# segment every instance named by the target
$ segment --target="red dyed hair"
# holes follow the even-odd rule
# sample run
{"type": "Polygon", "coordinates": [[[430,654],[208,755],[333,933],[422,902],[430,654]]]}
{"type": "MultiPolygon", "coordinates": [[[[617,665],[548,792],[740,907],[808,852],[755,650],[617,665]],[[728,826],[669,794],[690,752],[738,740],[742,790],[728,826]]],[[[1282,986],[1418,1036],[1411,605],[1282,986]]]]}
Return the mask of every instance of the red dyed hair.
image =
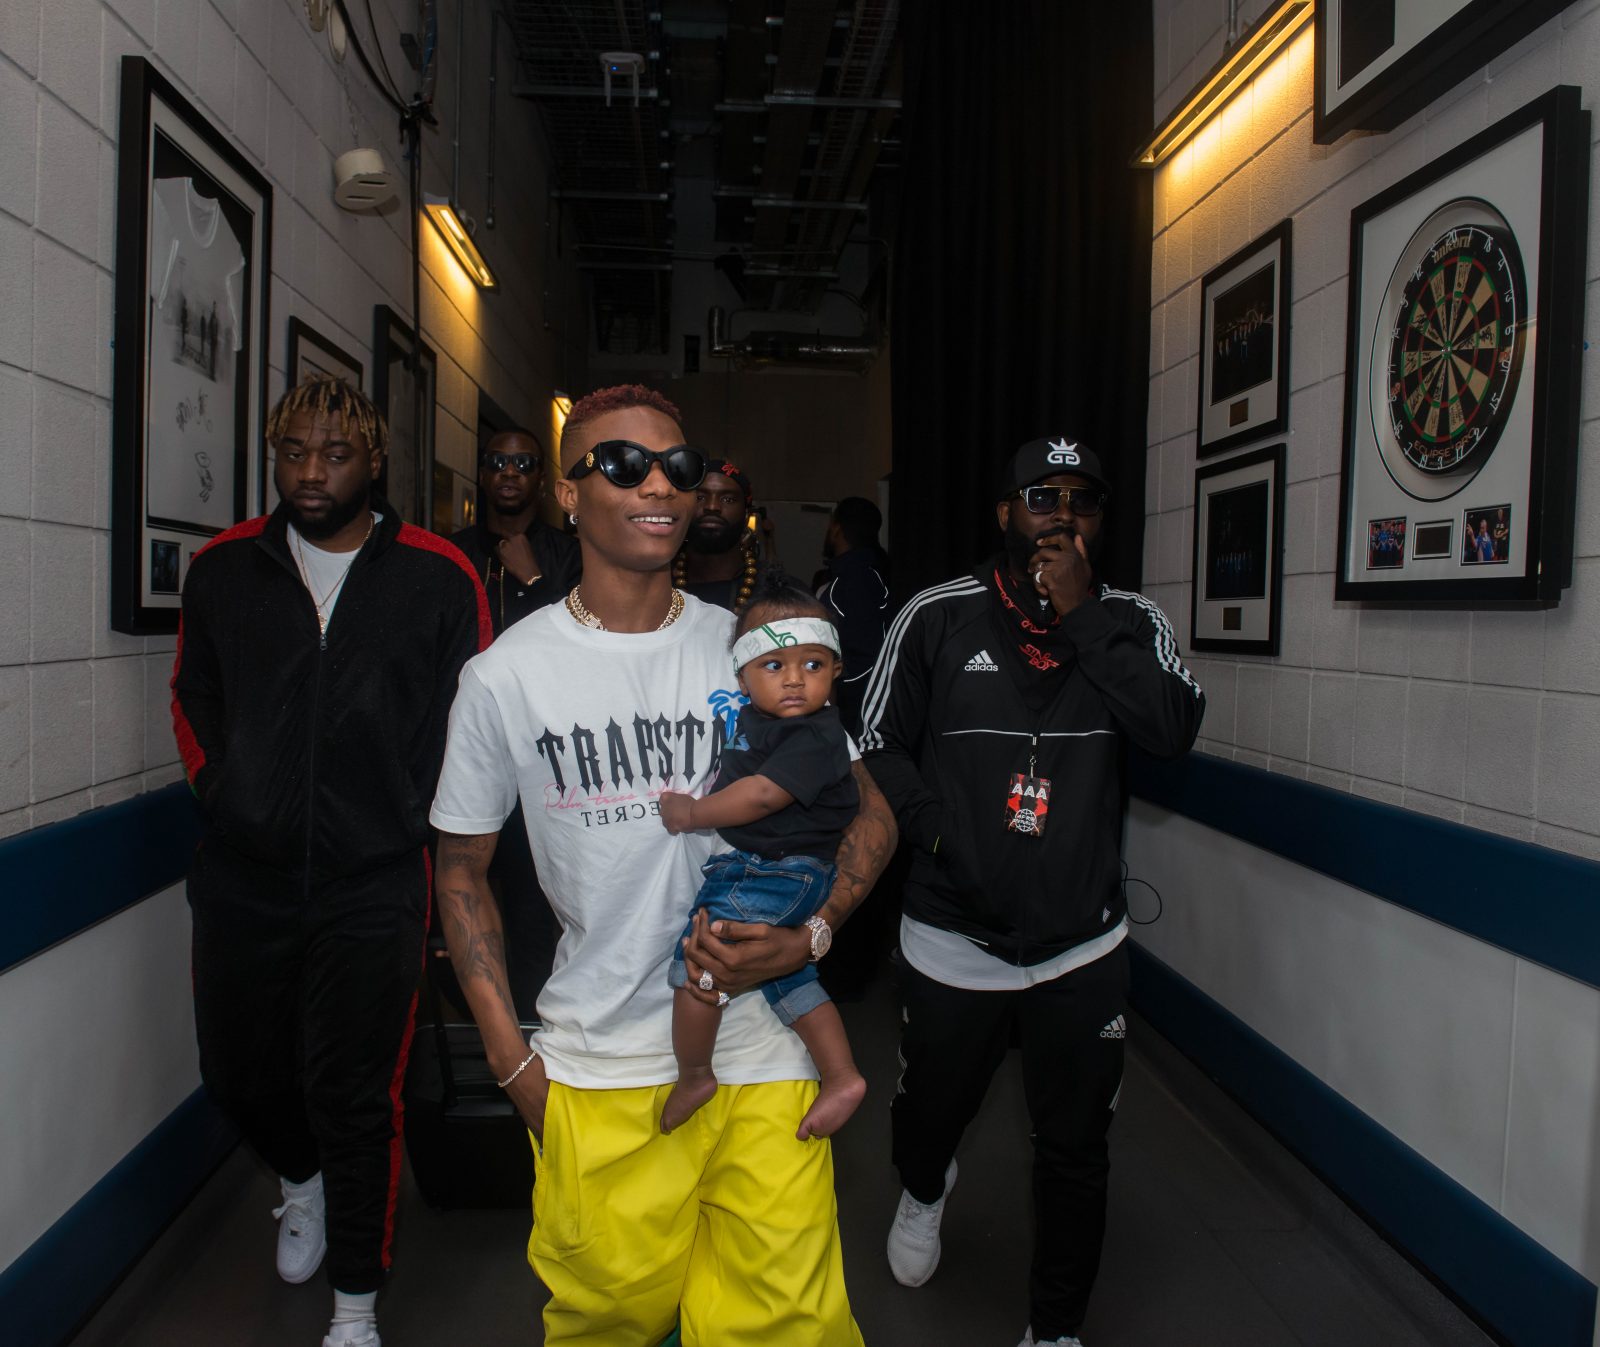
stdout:
{"type": "Polygon", "coordinates": [[[645,407],[661,412],[682,428],[682,416],[676,405],[660,392],[641,384],[625,384],[594,390],[575,402],[564,423],[562,431],[563,446],[567,435],[597,417],[613,412],[638,407],[645,407]]]}

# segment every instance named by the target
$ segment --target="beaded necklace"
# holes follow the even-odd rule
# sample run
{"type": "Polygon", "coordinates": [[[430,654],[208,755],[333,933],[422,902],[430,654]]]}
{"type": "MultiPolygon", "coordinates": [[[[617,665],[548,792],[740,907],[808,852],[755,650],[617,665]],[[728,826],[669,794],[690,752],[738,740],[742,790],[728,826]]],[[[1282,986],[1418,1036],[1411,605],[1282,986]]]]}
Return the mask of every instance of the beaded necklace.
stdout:
{"type": "MultiPolygon", "coordinates": [[[[742,574],[733,578],[730,584],[730,596],[732,600],[732,610],[736,616],[741,615],[747,607],[754,589],[760,564],[754,548],[745,547],[742,574]]],[[[687,583],[687,549],[681,549],[673,560],[673,584],[682,589],[687,583]]]]}

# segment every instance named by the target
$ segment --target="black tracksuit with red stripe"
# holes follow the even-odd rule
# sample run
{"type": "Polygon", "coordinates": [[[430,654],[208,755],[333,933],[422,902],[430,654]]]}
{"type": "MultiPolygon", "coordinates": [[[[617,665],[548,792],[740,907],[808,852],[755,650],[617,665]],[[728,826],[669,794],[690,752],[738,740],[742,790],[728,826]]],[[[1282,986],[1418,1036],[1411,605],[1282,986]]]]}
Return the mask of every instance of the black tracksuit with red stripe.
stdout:
{"type": "Polygon", "coordinates": [[[430,899],[427,820],[460,668],[492,639],[483,588],[460,552],[438,536],[399,522],[392,508],[373,498],[382,517],[352,563],[324,635],[288,544],[286,510],[246,522],[220,535],[195,558],[185,583],[181,634],[172,682],[175,731],[189,780],[207,815],[208,829],[189,876],[197,1028],[203,1079],[268,1164],[292,1182],[323,1172],[327,1205],[328,1273],[335,1287],[354,1294],[379,1289],[387,1264],[401,1148],[399,1091],[408,1049],[430,899]]]}

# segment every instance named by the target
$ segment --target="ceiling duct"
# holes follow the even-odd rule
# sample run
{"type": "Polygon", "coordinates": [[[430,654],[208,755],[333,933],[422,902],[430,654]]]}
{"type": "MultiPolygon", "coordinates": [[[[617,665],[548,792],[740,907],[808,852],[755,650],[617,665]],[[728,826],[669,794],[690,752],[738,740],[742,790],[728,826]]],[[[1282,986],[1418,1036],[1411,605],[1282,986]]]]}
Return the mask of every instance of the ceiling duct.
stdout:
{"type": "Polygon", "coordinates": [[[710,356],[729,360],[738,369],[785,365],[863,373],[880,354],[881,342],[870,333],[853,336],[787,331],[754,331],[734,341],[728,334],[728,316],[725,308],[712,307],[708,317],[710,356]]]}

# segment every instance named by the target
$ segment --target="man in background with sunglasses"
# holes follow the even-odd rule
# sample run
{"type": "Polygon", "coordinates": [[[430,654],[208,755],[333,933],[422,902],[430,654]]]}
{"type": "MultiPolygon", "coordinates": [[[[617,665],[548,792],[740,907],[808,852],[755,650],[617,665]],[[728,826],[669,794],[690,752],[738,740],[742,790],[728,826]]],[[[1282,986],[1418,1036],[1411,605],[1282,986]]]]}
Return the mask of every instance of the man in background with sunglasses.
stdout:
{"type": "Polygon", "coordinates": [[[891,1271],[901,1284],[920,1287],[938,1267],[943,1210],[958,1173],[954,1152],[1015,1032],[1019,1040],[1034,1146],[1035,1237],[1025,1346],[1075,1347],[1101,1257],[1108,1171],[1107,1133],[1120,1092],[1126,1025],[1126,909],[1119,855],[1123,790],[1120,765],[1125,740],[1164,758],[1191,747],[1203,714],[1204,696],[1180,660],[1170,623],[1149,599],[1106,587],[1094,574],[1109,486],[1097,454],[1079,441],[1062,436],[1031,441],[1013,455],[996,494],[1003,550],[969,574],[916,595],[893,624],[864,699],[862,750],[914,849],[901,926],[904,1073],[892,1109],[893,1161],[905,1186],[887,1242],[891,1271]]]}
{"type": "Polygon", "coordinates": [[[480,513],[475,523],[450,538],[471,561],[484,584],[497,637],[515,622],[547,604],[560,601],[578,580],[580,565],[577,541],[545,523],[539,514],[544,494],[543,446],[533,432],[521,428],[498,432],[487,442],[479,458],[480,513]]]}
{"type": "MultiPolygon", "coordinates": [[[[485,445],[479,460],[480,511],[475,523],[451,536],[483,581],[495,638],[535,610],[561,601],[579,579],[581,564],[577,541],[541,519],[545,478],[543,445],[532,431],[519,428],[496,433],[485,445]]],[[[505,926],[506,954],[512,996],[523,1022],[534,1020],[536,999],[552,968],[559,927],[539,883],[520,815],[514,811],[502,832],[491,873],[505,926]]]]}
{"type": "Polygon", "coordinates": [[[676,409],[659,392],[633,385],[594,392],[574,405],[564,428],[558,498],[578,529],[584,576],[562,603],[531,615],[464,670],[431,818],[440,831],[438,891],[451,953],[494,1070],[535,1137],[536,1171],[530,1262],[552,1295],[543,1313],[546,1345],[658,1344],[681,1316],[684,1343],[736,1347],[861,1347],[844,1288],[829,1143],[795,1139],[816,1090],[814,1066],[762,997],[738,994],[822,956],[828,936],[872,885],[894,845],[893,815],[858,762],[854,766],[862,810],[841,841],[836,882],[815,931],[699,919],[683,953],[696,996],[725,1008],[713,1063],[721,1085],[690,1125],[662,1134],[661,1111],[676,1076],[668,967],[699,889],[701,865],[720,844],[714,832],[668,834],[658,813],[661,792],[706,793],[740,702],[730,650],[733,615],[681,593],[670,573],[708,467],[703,453],[685,444],[676,409]],[[500,828],[519,800],[542,880],[563,928],[555,969],[538,1002],[541,1029],[525,1041],[509,998],[498,920],[484,881],[500,828]]]}

